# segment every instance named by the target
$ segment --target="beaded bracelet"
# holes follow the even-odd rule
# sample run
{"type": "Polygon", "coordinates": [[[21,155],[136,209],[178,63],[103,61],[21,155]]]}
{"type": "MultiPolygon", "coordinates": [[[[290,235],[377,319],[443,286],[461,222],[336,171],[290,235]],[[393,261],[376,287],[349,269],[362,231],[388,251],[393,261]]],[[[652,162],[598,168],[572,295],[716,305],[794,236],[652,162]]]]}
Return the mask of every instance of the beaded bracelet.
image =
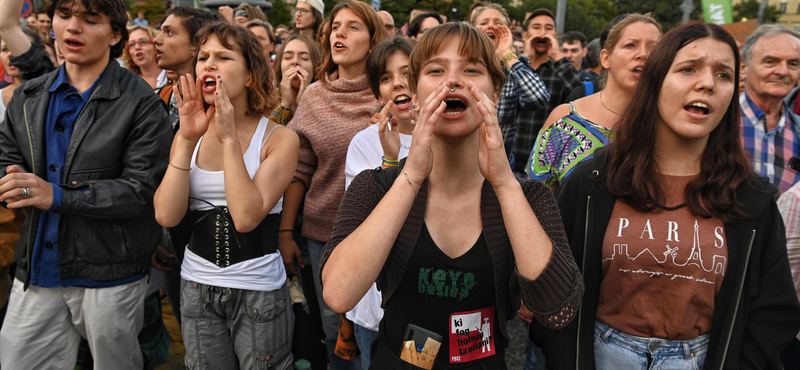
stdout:
{"type": "Polygon", "coordinates": [[[393,167],[398,165],[399,164],[399,160],[389,160],[382,156],[382,166],[385,167],[393,167]]]}

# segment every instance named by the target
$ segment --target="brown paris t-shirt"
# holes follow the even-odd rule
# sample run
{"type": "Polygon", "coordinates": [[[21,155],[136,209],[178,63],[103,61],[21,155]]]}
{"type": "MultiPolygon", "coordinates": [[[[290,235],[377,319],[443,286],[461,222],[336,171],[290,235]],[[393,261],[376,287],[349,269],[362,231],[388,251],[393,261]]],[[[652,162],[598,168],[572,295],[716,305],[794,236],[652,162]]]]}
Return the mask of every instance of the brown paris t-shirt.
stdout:
{"type": "MultiPolygon", "coordinates": [[[[602,278],[597,318],[614,328],[631,335],[676,340],[686,340],[710,332],[716,297],[727,269],[727,245],[723,222],[719,219],[708,219],[693,215],[687,207],[670,211],[661,209],[645,213],[636,210],[619,199],[615,204],[603,242],[602,278]]],[[[659,175],[666,199],[665,206],[674,206],[685,202],[683,191],[686,185],[696,176],[675,176],[659,175]]]]}

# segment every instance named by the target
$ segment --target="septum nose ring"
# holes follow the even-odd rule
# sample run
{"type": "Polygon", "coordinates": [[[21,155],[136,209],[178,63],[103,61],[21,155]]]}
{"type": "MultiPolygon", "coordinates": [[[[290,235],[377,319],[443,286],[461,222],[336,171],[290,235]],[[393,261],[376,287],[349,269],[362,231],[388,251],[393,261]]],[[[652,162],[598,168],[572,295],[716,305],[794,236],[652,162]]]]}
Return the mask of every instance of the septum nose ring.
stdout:
{"type": "Polygon", "coordinates": [[[451,93],[455,92],[456,88],[455,84],[454,86],[453,84],[449,89],[451,93]]]}

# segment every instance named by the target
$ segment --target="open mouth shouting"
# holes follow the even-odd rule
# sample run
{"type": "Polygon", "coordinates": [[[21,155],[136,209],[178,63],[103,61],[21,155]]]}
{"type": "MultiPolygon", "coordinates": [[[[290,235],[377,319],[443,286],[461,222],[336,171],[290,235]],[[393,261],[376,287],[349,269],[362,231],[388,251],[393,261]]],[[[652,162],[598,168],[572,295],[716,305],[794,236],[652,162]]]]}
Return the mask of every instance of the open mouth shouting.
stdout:
{"type": "Polygon", "coordinates": [[[394,103],[396,107],[400,110],[404,110],[408,109],[411,103],[411,99],[408,95],[404,94],[403,94],[396,96],[394,99],[394,103]]]}
{"type": "Polygon", "coordinates": [[[442,101],[447,105],[442,115],[443,118],[448,119],[456,119],[462,117],[465,113],[468,107],[468,99],[462,95],[454,94],[450,94],[442,101]]]}
{"type": "Polygon", "coordinates": [[[71,51],[78,51],[82,49],[85,45],[84,43],[77,39],[73,38],[68,38],[66,39],[65,39],[64,43],[67,49],[71,51]]]}
{"type": "Polygon", "coordinates": [[[698,119],[704,119],[710,116],[711,109],[708,103],[700,101],[694,101],[688,105],[684,106],[684,110],[688,113],[691,118],[698,119]]]}
{"type": "Polygon", "coordinates": [[[202,91],[205,93],[211,93],[215,92],[216,88],[216,80],[213,76],[207,75],[203,77],[202,82],[202,91]]]}
{"type": "Polygon", "coordinates": [[[638,66],[636,67],[635,67],[631,70],[633,74],[636,78],[641,78],[641,75],[643,67],[642,66],[638,66]]]}
{"type": "Polygon", "coordinates": [[[344,51],[348,48],[341,42],[339,41],[335,41],[333,45],[333,51],[339,52],[344,51]]]}
{"type": "Polygon", "coordinates": [[[134,55],[135,59],[140,60],[144,58],[145,54],[142,52],[136,52],[134,55]]]}

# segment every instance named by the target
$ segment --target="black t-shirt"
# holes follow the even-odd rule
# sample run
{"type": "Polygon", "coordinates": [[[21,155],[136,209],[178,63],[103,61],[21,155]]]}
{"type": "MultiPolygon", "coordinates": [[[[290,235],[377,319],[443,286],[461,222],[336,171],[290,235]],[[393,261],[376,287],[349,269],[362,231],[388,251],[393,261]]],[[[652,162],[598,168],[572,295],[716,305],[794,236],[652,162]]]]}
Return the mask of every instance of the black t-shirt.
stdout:
{"type": "Polygon", "coordinates": [[[465,369],[487,361],[494,361],[504,356],[505,340],[497,328],[498,320],[496,312],[495,286],[492,261],[483,232],[472,247],[463,255],[453,259],[442,252],[432,239],[427,228],[424,224],[400,284],[385,307],[384,317],[380,325],[379,341],[399,356],[408,323],[440,334],[443,338],[434,369],[465,369]]]}

